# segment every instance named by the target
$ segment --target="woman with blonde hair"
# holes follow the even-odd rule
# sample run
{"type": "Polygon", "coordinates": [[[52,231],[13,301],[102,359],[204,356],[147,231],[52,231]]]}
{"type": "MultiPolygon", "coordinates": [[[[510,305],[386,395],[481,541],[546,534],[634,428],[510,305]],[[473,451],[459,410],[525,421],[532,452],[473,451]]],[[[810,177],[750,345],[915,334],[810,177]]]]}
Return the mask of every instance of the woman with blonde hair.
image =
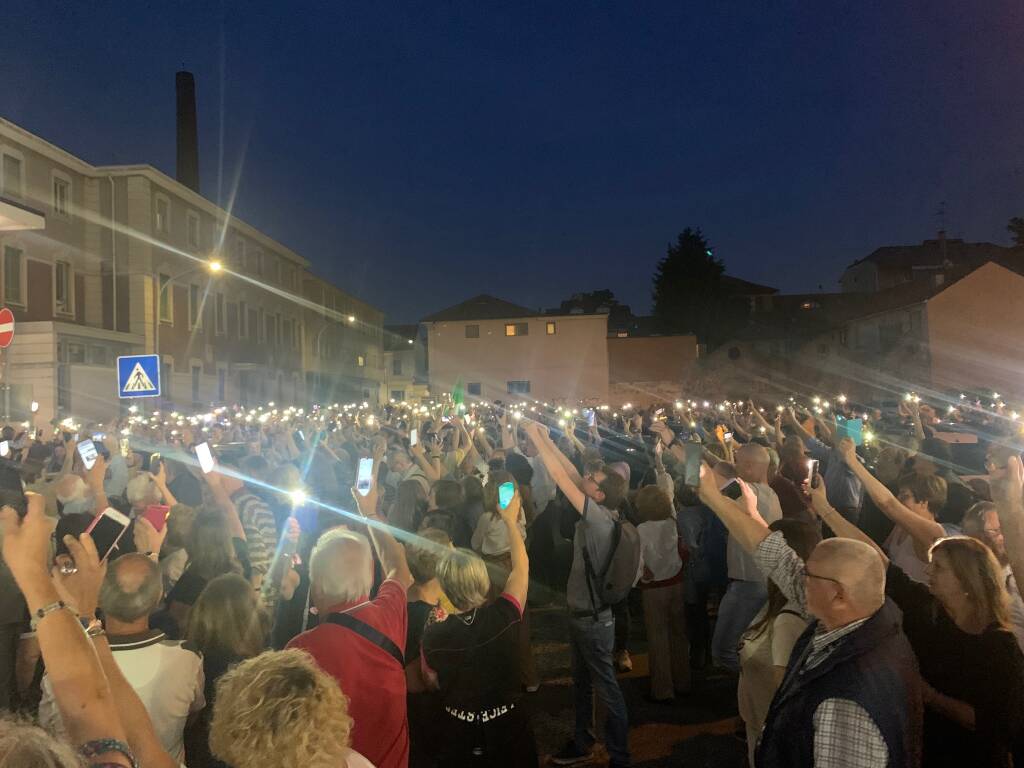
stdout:
{"type": "MultiPolygon", "coordinates": [[[[1009,626],[1008,600],[1000,566],[988,546],[968,536],[936,537],[927,549],[927,585],[916,582],[855,526],[849,523],[829,505],[819,477],[810,490],[815,511],[838,536],[858,539],[875,547],[886,565],[886,593],[903,611],[902,627],[917,657],[922,681],[924,712],[922,765],[955,767],[1004,768],[1010,764],[1010,753],[1024,715],[1024,657],[1009,626]]],[[[923,544],[930,530],[942,531],[933,522],[933,528],[910,524],[909,531],[923,544]]],[[[852,443],[839,449],[852,452],[852,443]]]]}
{"type": "Polygon", "coordinates": [[[439,725],[441,747],[438,762],[447,767],[487,765],[496,768],[537,766],[538,758],[529,714],[521,704],[522,691],[516,650],[528,588],[529,563],[518,523],[521,507],[518,491],[505,508],[499,509],[510,547],[511,569],[500,597],[487,604],[491,584],[486,564],[475,552],[459,548],[445,555],[437,565],[437,578],[454,609],[443,622],[428,625],[421,641],[424,677],[439,689],[443,712],[439,725]]]}
{"type": "Polygon", "coordinates": [[[266,647],[269,624],[267,616],[260,607],[253,586],[239,574],[227,574],[215,578],[208,583],[191,609],[186,639],[203,655],[206,707],[186,729],[186,755],[190,768],[221,765],[209,755],[208,736],[217,682],[233,664],[260,654],[266,647]]]}
{"type": "Polygon", "coordinates": [[[265,652],[236,666],[222,677],[217,686],[217,699],[210,729],[210,745],[215,756],[235,768],[374,768],[367,759],[349,747],[352,721],[348,714],[348,700],[334,679],[319,668],[308,653],[298,650],[265,652]]]}

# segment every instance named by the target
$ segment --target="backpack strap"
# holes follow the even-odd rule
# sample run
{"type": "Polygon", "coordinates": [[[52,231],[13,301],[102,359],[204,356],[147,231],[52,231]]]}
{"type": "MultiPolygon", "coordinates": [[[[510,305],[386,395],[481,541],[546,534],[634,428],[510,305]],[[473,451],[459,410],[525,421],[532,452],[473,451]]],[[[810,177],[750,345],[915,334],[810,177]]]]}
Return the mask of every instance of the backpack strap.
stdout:
{"type": "Polygon", "coordinates": [[[404,670],[405,664],[404,656],[398,647],[392,640],[375,628],[348,613],[331,613],[326,616],[323,621],[346,628],[377,646],[394,658],[404,670]]]}

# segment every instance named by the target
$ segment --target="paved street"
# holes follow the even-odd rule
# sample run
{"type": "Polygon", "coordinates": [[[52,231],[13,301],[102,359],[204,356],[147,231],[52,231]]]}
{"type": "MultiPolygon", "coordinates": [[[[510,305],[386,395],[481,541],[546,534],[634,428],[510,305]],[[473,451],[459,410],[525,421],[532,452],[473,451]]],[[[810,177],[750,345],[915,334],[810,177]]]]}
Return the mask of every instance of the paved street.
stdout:
{"type": "MultiPolygon", "coordinates": [[[[649,693],[646,650],[642,641],[643,629],[642,616],[635,612],[631,625],[631,649],[634,667],[632,672],[619,676],[629,710],[631,724],[630,741],[634,764],[638,768],[681,766],[688,768],[743,768],[746,764],[746,749],[742,734],[742,723],[737,716],[734,677],[720,674],[694,677],[693,693],[671,705],[655,705],[644,698],[649,693]]],[[[541,754],[546,756],[559,749],[571,733],[574,718],[565,615],[559,608],[532,609],[533,643],[543,684],[534,698],[534,724],[541,754]]],[[[602,751],[595,765],[603,764],[605,758],[602,751]]]]}

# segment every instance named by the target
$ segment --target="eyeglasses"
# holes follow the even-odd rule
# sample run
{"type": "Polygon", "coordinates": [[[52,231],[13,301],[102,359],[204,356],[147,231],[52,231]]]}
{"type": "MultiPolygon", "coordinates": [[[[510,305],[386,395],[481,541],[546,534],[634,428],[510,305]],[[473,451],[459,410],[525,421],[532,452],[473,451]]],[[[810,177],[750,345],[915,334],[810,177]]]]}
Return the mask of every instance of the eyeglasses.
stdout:
{"type": "Polygon", "coordinates": [[[983,528],[984,532],[988,535],[994,538],[997,537],[1002,537],[1003,535],[1001,528],[983,528]]]}
{"type": "Polygon", "coordinates": [[[837,584],[841,585],[841,582],[837,579],[830,577],[814,574],[809,571],[805,564],[801,569],[801,573],[805,579],[811,578],[830,581],[837,584]]]}

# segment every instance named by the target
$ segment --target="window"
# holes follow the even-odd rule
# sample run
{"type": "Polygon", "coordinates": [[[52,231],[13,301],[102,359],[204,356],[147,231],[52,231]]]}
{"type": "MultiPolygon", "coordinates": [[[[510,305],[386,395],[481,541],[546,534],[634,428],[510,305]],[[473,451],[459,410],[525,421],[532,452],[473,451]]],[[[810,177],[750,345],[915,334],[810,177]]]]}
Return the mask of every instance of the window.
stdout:
{"type": "Polygon", "coordinates": [[[157,195],[155,199],[155,227],[156,231],[165,234],[169,232],[170,226],[170,204],[168,198],[162,195],[157,195]]]}
{"type": "Polygon", "coordinates": [[[615,334],[617,338],[628,338],[628,331],[619,331],[615,334]]]}
{"type": "Polygon", "coordinates": [[[365,367],[365,357],[362,355],[358,355],[357,358],[357,366],[360,367],[365,367]]]}
{"type": "Polygon", "coordinates": [[[218,335],[224,335],[226,332],[226,316],[224,295],[218,292],[215,296],[215,333],[218,335]]]}
{"type": "Polygon", "coordinates": [[[282,321],[281,330],[282,337],[281,340],[282,346],[288,349],[294,349],[293,320],[286,318],[282,321]]]}
{"type": "Polygon", "coordinates": [[[278,342],[278,335],[277,333],[279,320],[277,315],[267,315],[265,318],[265,337],[269,345],[276,345],[278,342]]]}
{"type": "Polygon", "coordinates": [[[396,376],[402,376],[402,361],[400,357],[395,357],[392,362],[392,374],[396,376]]]}
{"type": "Polygon", "coordinates": [[[405,402],[405,390],[392,390],[390,394],[390,399],[396,402],[405,402]]]}
{"type": "Polygon", "coordinates": [[[247,262],[249,271],[262,276],[263,268],[263,252],[257,249],[255,249],[249,252],[247,262]]]}
{"type": "Polygon", "coordinates": [[[200,218],[198,214],[192,211],[188,211],[186,219],[187,227],[187,244],[189,249],[197,252],[200,248],[200,218]]]}
{"type": "Polygon", "coordinates": [[[262,342],[266,340],[266,327],[264,323],[264,309],[254,310],[250,309],[250,318],[256,329],[257,340],[262,342]]]}
{"type": "Polygon", "coordinates": [[[3,288],[3,297],[5,302],[23,306],[26,290],[23,281],[25,277],[24,256],[23,251],[7,245],[4,250],[3,277],[4,281],[3,288]]]}
{"type": "Polygon", "coordinates": [[[465,325],[465,338],[479,338],[479,324],[473,324],[471,325],[465,325]]]}
{"type": "Polygon", "coordinates": [[[189,303],[188,307],[189,327],[190,329],[202,326],[202,319],[200,289],[198,285],[189,284],[189,303]]]}
{"type": "Polygon", "coordinates": [[[248,334],[247,321],[247,309],[245,301],[239,301],[239,338],[247,338],[248,334]]]}
{"type": "Polygon", "coordinates": [[[56,313],[68,315],[73,314],[71,268],[69,263],[62,261],[56,261],[54,267],[54,285],[55,307],[56,313]]]}
{"type": "Polygon", "coordinates": [[[245,242],[238,236],[234,241],[234,245],[232,257],[233,266],[237,269],[242,269],[245,265],[245,242]]]}
{"type": "Polygon", "coordinates": [[[193,365],[191,368],[191,379],[192,401],[195,403],[200,401],[200,378],[201,370],[200,366],[193,365]]]}
{"type": "Polygon", "coordinates": [[[556,323],[553,321],[548,321],[546,324],[546,335],[556,335],[556,323]]]}
{"type": "Polygon", "coordinates": [[[160,384],[162,396],[165,400],[170,400],[172,396],[173,366],[170,360],[164,360],[161,364],[161,379],[160,384]]]}
{"type": "Polygon", "coordinates": [[[509,394],[530,394],[530,381],[507,381],[507,390],[509,394]]]}
{"type": "Polygon", "coordinates": [[[84,364],[86,361],[86,345],[79,343],[69,343],[67,346],[67,362],[70,363],[84,364]]]}
{"type": "Polygon", "coordinates": [[[248,308],[247,312],[246,329],[249,338],[260,341],[262,336],[260,320],[261,316],[257,309],[248,308]]]}
{"type": "Polygon", "coordinates": [[[173,323],[173,308],[172,303],[173,299],[172,288],[170,284],[170,277],[165,274],[159,274],[158,279],[159,301],[159,319],[163,322],[173,323]]]}
{"type": "Polygon", "coordinates": [[[467,394],[477,396],[481,396],[481,383],[477,382],[467,383],[467,389],[466,387],[467,394]]]}
{"type": "Polygon", "coordinates": [[[23,164],[20,154],[16,154],[11,150],[5,150],[0,159],[0,193],[12,197],[21,197],[23,193],[23,185],[22,172],[23,164]]]}
{"type": "Polygon", "coordinates": [[[62,217],[68,217],[70,213],[71,182],[70,178],[54,170],[52,177],[52,206],[55,214],[62,217]]]}
{"type": "Polygon", "coordinates": [[[218,401],[223,403],[226,399],[226,369],[222,368],[218,368],[218,382],[217,387],[218,401]]]}
{"type": "Polygon", "coordinates": [[[529,328],[528,323],[510,323],[505,325],[505,337],[524,336],[528,335],[528,330],[529,328]]]}

